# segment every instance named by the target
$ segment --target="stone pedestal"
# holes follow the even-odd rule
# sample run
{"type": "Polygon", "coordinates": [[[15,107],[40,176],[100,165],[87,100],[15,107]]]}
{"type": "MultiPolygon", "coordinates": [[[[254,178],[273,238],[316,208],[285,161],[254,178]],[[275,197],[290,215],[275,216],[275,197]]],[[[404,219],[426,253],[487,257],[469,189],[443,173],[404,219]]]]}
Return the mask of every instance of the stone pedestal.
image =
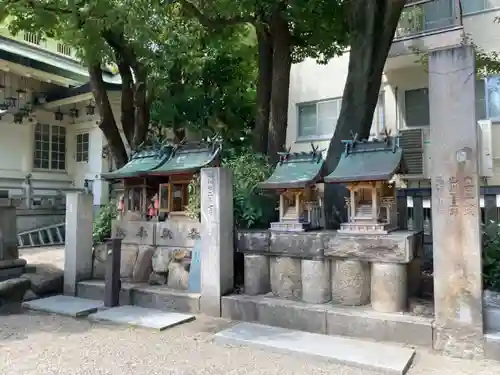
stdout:
{"type": "Polygon", "coordinates": [[[270,292],[270,260],[268,256],[246,254],[244,257],[244,293],[252,296],[264,294],[270,292]]]}
{"type": "Polygon", "coordinates": [[[435,51],[429,54],[429,90],[431,142],[430,146],[432,162],[431,174],[432,196],[435,319],[435,349],[441,350],[448,355],[465,358],[481,358],[484,354],[482,292],[481,245],[478,161],[479,157],[478,144],[478,134],[475,113],[475,56],[472,46],[461,46],[452,49],[435,51]]]}
{"type": "Polygon", "coordinates": [[[226,168],[202,168],[201,173],[201,239],[202,243],[200,255],[201,267],[201,291],[200,308],[203,313],[212,316],[221,317],[221,297],[233,290],[234,248],[233,223],[233,207],[232,178],[231,171],[226,168]]]}
{"type": "Polygon", "coordinates": [[[379,263],[372,263],[371,276],[371,305],[375,311],[390,313],[395,312],[401,312],[406,310],[408,305],[408,300],[407,269],[407,265],[403,264],[379,263]]]}
{"type": "Polygon", "coordinates": [[[13,206],[0,206],[0,261],[6,261],[17,260],[19,257],[17,239],[16,214],[16,208],[13,206]]]}
{"type": "Polygon", "coordinates": [[[319,304],[329,302],[332,296],[331,289],[331,283],[330,262],[326,260],[302,260],[301,263],[302,289],[302,300],[308,303],[319,304]]]}
{"type": "Polygon", "coordinates": [[[91,194],[80,192],[68,192],[66,199],[65,258],[64,263],[64,294],[74,296],[76,293],[77,282],[92,278],[92,247],[93,243],[92,236],[93,214],[93,198],[91,194]]]}
{"type": "Polygon", "coordinates": [[[274,295],[278,297],[296,300],[300,300],[302,294],[301,287],[301,261],[300,259],[281,256],[277,257],[272,257],[270,260],[270,268],[271,290],[274,295]]]}
{"type": "Polygon", "coordinates": [[[332,302],[335,303],[348,306],[356,306],[365,305],[370,302],[370,264],[356,260],[338,259],[332,261],[331,265],[332,289],[332,302]]]}

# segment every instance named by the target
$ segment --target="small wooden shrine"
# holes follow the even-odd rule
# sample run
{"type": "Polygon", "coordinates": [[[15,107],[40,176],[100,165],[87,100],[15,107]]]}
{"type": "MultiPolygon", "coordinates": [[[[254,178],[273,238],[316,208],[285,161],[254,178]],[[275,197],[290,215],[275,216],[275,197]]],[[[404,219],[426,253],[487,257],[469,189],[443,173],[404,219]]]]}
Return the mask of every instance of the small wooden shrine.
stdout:
{"type": "Polygon", "coordinates": [[[369,141],[358,141],[357,139],[344,141],[345,149],[335,170],[329,175],[325,177],[325,183],[344,183],[350,192],[350,196],[345,200],[348,211],[348,223],[342,223],[339,233],[358,234],[386,234],[397,229],[396,189],[392,180],[395,175],[404,172],[403,150],[399,145],[399,138],[387,135],[385,139],[376,139],[369,141]]]}
{"type": "Polygon", "coordinates": [[[131,212],[138,213],[143,220],[147,217],[148,207],[153,196],[157,193],[158,185],[157,179],[148,176],[148,172],[154,169],[170,158],[172,151],[172,146],[161,146],[157,145],[153,146],[144,147],[134,153],[127,164],[121,168],[111,172],[102,174],[101,177],[107,180],[120,180],[123,184],[124,193],[123,198],[122,213],[131,212]]]}
{"type": "Polygon", "coordinates": [[[149,147],[136,152],[125,166],[115,171],[101,175],[108,180],[122,180],[124,188],[124,199],[122,213],[133,212],[140,214],[140,219],[157,219],[163,222],[169,214],[184,213],[188,200],[188,187],[195,174],[199,172],[201,168],[219,165],[220,144],[213,142],[184,142],[176,145],[149,147]]]}
{"type": "Polygon", "coordinates": [[[321,151],[312,146],[312,151],[308,152],[292,153],[290,151],[279,153],[280,160],[277,164],[275,169],[269,179],[259,184],[260,189],[279,192],[279,221],[271,224],[271,230],[282,231],[302,231],[321,228],[324,224],[322,208],[321,195],[318,190],[316,184],[322,182],[322,174],[324,162],[321,151]]]}
{"type": "Polygon", "coordinates": [[[158,200],[159,202],[157,214],[161,220],[166,214],[173,215],[184,214],[186,205],[188,204],[189,194],[188,187],[194,176],[204,167],[215,166],[219,165],[221,148],[219,143],[213,142],[193,142],[189,143],[184,143],[174,147],[169,158],[162,164],[147,174],[152,177],[157,177],[160,181],[158,188],[158,200]]]}

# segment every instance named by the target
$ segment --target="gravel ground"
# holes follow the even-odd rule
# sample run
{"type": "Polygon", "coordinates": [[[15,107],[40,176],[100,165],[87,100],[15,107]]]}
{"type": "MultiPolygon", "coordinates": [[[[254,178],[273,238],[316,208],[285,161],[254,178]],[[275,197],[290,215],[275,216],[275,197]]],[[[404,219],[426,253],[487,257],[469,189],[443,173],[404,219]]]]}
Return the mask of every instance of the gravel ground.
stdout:
{"type": "MultiPolygon", "coordinates": [[[[309,374],[368,375],[379,375],[373,372],[329,364],[323,361],[302,359],[289,355],[275,354],[252,348],[219,345],[212,342],[213,334],[233,324],[225,320],[199,317],[195,321],[160,332],[116,326],[33,312],[4,311],[0,316],[0,374],[5,375],[133,375],[143,374],[182,375],[196,374],[231,375],[241,374],[250,375],[280,374],[301,375],[309,374]]],[[[485,361],[475,362],[456,360],[420,352],[409,375],[500,375],[500,364],[485,361]]]]}
{"type": "MultiPolygon", "coordinates": [[[[0,313],[0,375],[7,375],[157,375],[188,375],[192,374],[209,375],[264,375],[268,374],[313,375],[331,374],[342,375],[380,375],[374,372],[334,365],[318,360],[305,360],[289,355],[276,354],[252,348],[219,345],[212,342],[213,334],[234,324],[224,320],[198,316],[196,320],[170,329],[160,333],[146,330],[90,322],[84,319],[76,319],[16,309],[2,309],[0,313]]],[[[420,350],[408,375],[500,375],[500,363],[485,361],[464,361],[433,355],[420,350]]],[[[52,247],[20,250],[20,256],[30,264],[39,263],[51,264],[62,268],[64,263],[63,248],[52,247]]]]}

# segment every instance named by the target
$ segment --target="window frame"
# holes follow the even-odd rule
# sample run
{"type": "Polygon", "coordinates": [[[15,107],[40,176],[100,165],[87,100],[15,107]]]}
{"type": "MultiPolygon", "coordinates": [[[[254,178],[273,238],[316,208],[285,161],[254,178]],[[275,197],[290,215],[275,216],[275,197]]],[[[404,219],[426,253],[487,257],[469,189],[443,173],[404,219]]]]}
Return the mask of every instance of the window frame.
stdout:
{"type": "MultiPolygon", "coordinates": [[[[68,165],[67,152],[67,143],[68,139],[67,134],[67,130],[66,126],[58,125],[37,123],[33,128],[33,146],[32,163],[34,171],[48,172],[61,173],[66,173],[68,165]],[[40,166],[36,166],[37,156],[37,151],[41,152],[44,150],[37,150],[37,126],[49,126],[49,136],[48,163],[48,168],[41,167],[43,160],[40,156],[40,166]],[[52,139],[53,133],[55,128],[64,129],[64,144],[63,142],[64,149],[63,153],[64,157],[64,169],[56,168],[52,168],[53,159],[54,147],[55,143],[52,139]]],[[[40,131],[41,136],[44,131],[40,131]]],[[[43,143],[43,138],[39,141],[43,143]]],[[[57,160],[58,164],[62,160],[57,160]]]]}
{"type": "Polygon", "coordinates": [[[427,90],[427,99],[429,96],[428,92],[429,88],[424,86],[425,87],[410,88],[412,89],[405,89],[403,92],[403,101],[404,105],[403,112],[403,116],[404,120],[405,128],[411,129],[424,128],[430,127],[430,104],[429,100],[427,100],[427,104],[429,115],[429,123],[427,124],[423,124],[409,125],[408,123],[407,108],[408,110],[407,96],[407,92],[425,90],[427,90]]]}
{"type": "Polygon", "coordinates": [[[78,163],[88,163],[89,159],[90,141],[90,133],[88,132],[80,132],[76,134],[75,139],[75,162],[78,163]],[[88,141],[79,143],[79,137],[84,137],[85,135],[87,136],[87,140],[88,141]],[[79,151],[78,147],[81,143],[82,147],[86,144],[88,149],[79,151]],[[81,159],[80,161],[79,156],[80,155],[85,156],[86,153],[86,158],[81,159]]]}
{"type": "MultiPolygon", "coordinates": [[[[314,141],[329,140],[333,135],[335,127],[332,132],[328,134],[318,135],[317,133],[319,128],[318,105],[324,103],[333,102],[337,102],[338,110],[339,115],[342,103],[342,97],[336,97],[332,98],[314,101],[302,102],[296,104],[296,142],[314,141]],[[309,136],[300,136],[300,110],[301,106],[309,106],[311,105],[315,105],[316,111],[316,134],[309,136]]],[[[338,115],[337,120],[338,122],[338,115]]]]}

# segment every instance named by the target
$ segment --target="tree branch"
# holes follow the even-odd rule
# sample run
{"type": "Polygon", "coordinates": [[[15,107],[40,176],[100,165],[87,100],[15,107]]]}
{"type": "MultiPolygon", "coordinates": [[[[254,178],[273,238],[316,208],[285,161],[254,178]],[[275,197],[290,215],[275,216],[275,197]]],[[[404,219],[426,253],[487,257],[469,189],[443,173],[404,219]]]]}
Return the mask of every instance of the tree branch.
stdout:
{"type": "Polygon", "coordinates": [[[189,0],[179,0],[179,3],[193,16],[204,26],[210,29],[219,29],[225,26],[231,26],[244,23],[252,23],[256,21],[256,17],[253,15],[238,15],[230,18],[222,17],[217,17],[213,18],[204,14],[202,10],[189,0]]]}

